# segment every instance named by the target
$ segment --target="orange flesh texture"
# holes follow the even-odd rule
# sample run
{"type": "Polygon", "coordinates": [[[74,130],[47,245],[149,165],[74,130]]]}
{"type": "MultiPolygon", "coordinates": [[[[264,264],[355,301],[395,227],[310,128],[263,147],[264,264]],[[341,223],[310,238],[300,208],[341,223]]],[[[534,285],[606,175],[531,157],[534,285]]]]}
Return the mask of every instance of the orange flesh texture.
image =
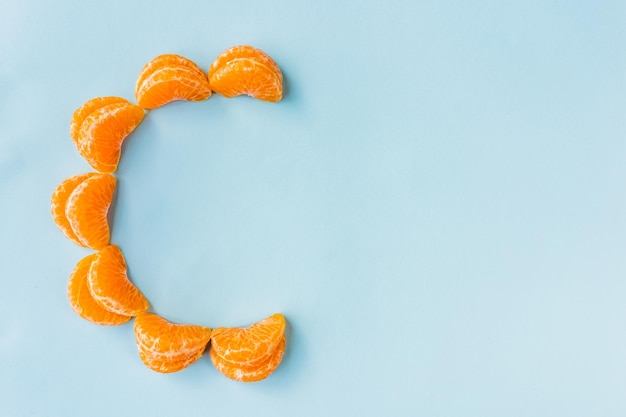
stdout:
{"type": "Polygon", "coordinates": [[[224,361],[241,366],[255,366],[267,360],[274,352],[284,334],[286,323],[283,314],[275,314],[265,319],[246,328],[218,328],[214,329],[211,339],[211,346],[217,356],[221,357],[224,361]]]}
{"type": "Polygon", "coordinates": [[[239,58],[246,58],[251,59],[270,68],[276,75],[280,81],[281,85],[283,78],[282,73],[274,60],[267,54],[261,50],[247,45],[243,45],[230,48],[221,53],[209,67],[209,78],[219,69],[223,67],[232,60],[239,58]]]}
{"type": "Polygon", "coordinates": [[[166,67],[184,67],[190,70],[199,77],[204,78],[208,78],[206,73],[196,64],[192,61],[182,56],[175,54],[163,54],[154,58],[143,67],[137,80],[135,88],[135,93],[136,95],[140,87],[148,76],[152,75],[158,69],[166,67]]]}
{"type": "Polygon", "coordinates": [[[146,313],[141,315],[136,319],[134,327],[136,340],[139,347],[156,354],[171,355],[171,356],[193,354],[199,349],[204,350],[212,334],[211,329],[203,326],[187,324],[174,324],[155,314],[146,313]]]}
{"type": "Polygon", "coordinates": [[[148,349],[138,342],[138,351],[147,359],[164,363],[176,364],[181,362],[198,360],[197,359],[201,356],[205,349],[206,345],[201,347],[199,346],[194,349],[188,349],[183,352],[178,353],[174,352],[158,352],[148,349]]]}
{"type": "Polygon", "coordinates": [[[61,182],[55,189],[51,198],[51,214],[55,223],[66,237],[78,245],[85,247],[85,246],[76,235],[73,230],[66,215],[66,207],[68,198],[78,185],[88,178],[92,177],[96,173],[85,173],[73,176],[61,182]]]}
{"type": "Polygon", "coordinates": [[[217,355],[212,348],[210,352],[210,357],[216,369],[225,376],[231,379],[242,382],[256,382],[267,378],[279,365],[282,360],[284,354],[286,342],[286,338],[283,336],[278,345],[267,360],[255,366],[238,366],[226,361],[217,355]]]}
{"type": "Polygon", "coordinates": [[[111,204],[116,184],[116,178],[110,174],[93,174],[76,186],[68,198],[65,207],[65,215],[75,235],[82,245],[97,250],[109,244],[110,232],[107,215],[111,204]]]}
{"type": "Polygon", "coordinates": [[[70,124],[70,135],[76,146],[78,142],[80,129],[84,120],[94,111],[108,104],[117,103],[122,103],[131,104],[129,101],[123,98],[114,96],[106,96],[102,97],[97,97],[87,101],[74,112],[70,124]]]}
{"type": "Polygon", "coordinates": [[[91,254],[78,262],[70,276],[67,287],[68,298],[73,311],[82,318],[96,324],[108,326],[120,325],[129,321],[131,317],[110,312],[97,303],[91,295],[88,286],[87,280],[90,268],[96,254],[91,254]]]}
{"type": "Polygon", "coordinates": [[[90,292],[93,297],[101,306],[109,311],[119,314],[131,316],[136,316],[148,310],[149,306],[149,302],[145,297],[132,283],[128,278],[126,264],[121,250],[116,245],[109,245],[100,250],[93,261],[88,276],[88,283],[90,292]]]}
{"type": "Polygon", "coordinates": [[[79,152],[93,168],[101,172],[114,172],[117,168],[121,154],[122,143],[141,122],[145,115],[145,111],[141,107],[130,104],[117,102],[105,105],[91,112],[85,119],[81,125],[77,147],[79,152]]]}
{"type": "Polygon", "coordinates": [[[216,70],[210,77],[210,84],[212,89],[216,92],[228,98],[230,98],[240,95],[245,94],[262,101],[277,102],[282,98],[282,81],[271,68],[252,59],[246,58],[236,58],[216,70]]]}
{"type": "Polygon", "coordinates": [[[193,70],[183,66],[171,66],[156,69],[153,73],[146,77],[138,87],[136,94],[137,101],[140,106],[147,109],[153,109],[177,100],[196,101],[202,101],[208,99],[212,92],[206,75],[199,76],[193,70]]]}
{"type": "Polygon", "coordinates": [[[176,359],[160,357],[156,357],[143,350],[139,350],[139,356],[145,366],[154,371],[162,373],[171,373],[181,371],[197,361],[201,356],[203,352],[199,352],[197,355],[193,356],[184,357],[180,359],[176,359]]]}

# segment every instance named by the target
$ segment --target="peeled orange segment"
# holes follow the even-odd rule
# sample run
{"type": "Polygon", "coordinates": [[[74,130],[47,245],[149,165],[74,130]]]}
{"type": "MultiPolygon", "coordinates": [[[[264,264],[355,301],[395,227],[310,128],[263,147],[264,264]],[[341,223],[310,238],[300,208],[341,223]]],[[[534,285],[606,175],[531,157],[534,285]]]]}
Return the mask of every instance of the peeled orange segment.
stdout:
{"type": "Polygon", "coordinates": [[[169,351],[161,352],[158,349],[154,350],[148,348],[140,341],[137,342],[139,356],[144,364],[149,368],[157,372],[166,373],[177,372],[196,362],[203,354],[208,343],[207,339],[207,341],[204,348],[192,349],[183,349],[178,353],[173,353],[169,351]]]}
{"type": "Polygon", "coordinates": [[[177,100],[194,101],[203,101],[210,97],[212,92],[207,77],[204,73],[199,76],[195,70],[182,66],[165,66],[157,69],[145,78],[141,83],[137,85],[136,94],[137,103],[142,107],[148,109],[153,109],[177,100]]]}
{"type": "Polygon", "coordinates": [[[214,329],[211,339],[211,345],[216,355],[233,365],[254,367],[268,359],[274,352],[284,334],[286,323],[284,316],[278,313],[273,315],[246,328],[218,328],[214,329]]]}
{"type": "Polygon", "coordinates": [[[111,204],[116,184],[116,178],[110,174],[100,174],[94,173],[77,185],[68,197],[65,207],[65,215],[73,232],[78,240],[82,245],[96,250],[108,245],[110,238],[110,232],[107,215],[111,204]]]}
{"type": "Polygon", "coordinates": [[[223,65],[210,74],[209,82],[212,90],[228,98],[230,98],[240,95],[248,95],[256,99],[264,101],[275,102],[281,100],[283,91],[282,78],[277,75],[273,69],[251,58],[236,58],[223,65]]]}
{"type": "Polygon", "coordinates": [[[147,311],[149,307],[149,303],[145,296],[132,284],[127,275],[127,269],[124,257],[120,249],[114,245],[108,245],[96,253],[89,272],[88,279],[88,284],[89,290],[95,301],[107,310],[115,313],[130,316],[136,316],[147,311]]]}
{"type": "Polygon", "coordinates": [[[80,129],[85,119],[94,111],[106,105],[114,103],[122,103],[131,104],[129,101],[123,98],[114,96],[106,96],[102,97],[97,97],[87,101],[73,113],[70,125],[70,135],[76,146],[78,142],[80,129]]]}
{"type": "Polygon", "coordinates": [[[184,67],[190,70],[202,78],[207,78],[207,74],[194,62],[187,58],[176,54],[163,54],[154,58],[145,65],[142,69],[136,83],[135,92],[137,92],[148,76],[152,75],[157,70],[166,67],[184,67]]]}
{"type": "Polygon", "coordinates": [[[209,78],[219,69],[223,67],[231,61],[240,58],[246,58],[251,59],[270,68],[276,75],[280,81],[281,85],[283,78],[282,73],[276,63],[270,56],[260,49],[247,45],[241,45],[232,47],[222,52],[210,66],[209,69],[209,78]]]}
{"type": "Polygon", "coordinates": [[[82,318],[96,324],[108,326],[119,325],[123,324],[129,321],[131,317],[110,312],[102,307],[99,303],[96,302],[90,293],[87,280],[91,265],[97,254],[91,254],[78,262],[70,276],[67,288],[68,298],[73,311],[82,318]]]}
{"type": "Polygon", "coordinates": [[[76,235],[73,230],[66,215],[66,205],[69,197],[76,187],[86,179],[97,174],[93,173],[85,173],[70,177],[60,183],[53,192],[51,199],[51,214],[55,223],[66,237],[75,243],[80,246],[85,246],[76,235]]]}
{"type": "Polygon", "coordinates": [[[201,357],[211,337],[211,329],[203,326],[188,324],[174,324],[155,314],[147,313],[137,317],[134,326],[134,332],[140,356],[145,365],[158,372],[174,372],[185,368],[201,357]]]}
{"type": "Polygon", "coordinates": [[[261,363],[255,366],[238,366],[226,361],[216,354],[215,350],[211,348],[210,357],[216,369],[225,376],[231,379],[242,382],[255,382],[260,381],[268,377],[280,364],[284,355],[286,340],[284,335],[277,346],[268,359],[261,363]]]}
{"type": "Polygon", "coordinates": [[[93,168],[101,172],[114,172],[117,168],[121,154],[122,143],[128,136],[143,120],[146,111],[140,107],[126,102],[114,102],[98,108],[89,114],[82,123],[78,135],[77,148],[79,152],[93,168]]]}

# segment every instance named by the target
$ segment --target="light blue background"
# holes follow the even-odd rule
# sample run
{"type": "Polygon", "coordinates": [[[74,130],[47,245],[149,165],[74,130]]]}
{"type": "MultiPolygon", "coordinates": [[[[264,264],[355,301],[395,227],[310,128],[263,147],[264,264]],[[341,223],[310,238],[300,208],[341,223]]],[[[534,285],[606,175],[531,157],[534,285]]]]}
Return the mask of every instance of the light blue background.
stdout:
{"type": "Polygon", "coordinates": [[[622,1],[402,1],[334,2],[83,1],[3,0],[0,9],[0,416],[237,416],[625,416],[626,409],[626,3],[622,1]],[[137,355],[131,325],[102,329],[74,316],[65,295],[67,277],[77,261],[91,252],[66,241],[51,220],[48,201],[55,186],[66,177],[91,170],[76,152],[69,137],[70,114],[88,98],[113,94],[132,99],[136,77],[144,63],[163,52],[183,54],[206,69],[220,51],[237,44],[251,44],[270,52],[284,71],[287,95],[278,105],[216,96],[203,103],[176,103],[151,112],[127,142],[119,169],[112,239],[126,254],[131,278],[151,301],[155,311],[172,320],[215,326],[242,326],[281,310],[289,320],[289,344],[283,363],[269,379],[257,384],[238,384],[217,374],[207,356],[180,374],[161,375],[144,368],[137,355]]]}

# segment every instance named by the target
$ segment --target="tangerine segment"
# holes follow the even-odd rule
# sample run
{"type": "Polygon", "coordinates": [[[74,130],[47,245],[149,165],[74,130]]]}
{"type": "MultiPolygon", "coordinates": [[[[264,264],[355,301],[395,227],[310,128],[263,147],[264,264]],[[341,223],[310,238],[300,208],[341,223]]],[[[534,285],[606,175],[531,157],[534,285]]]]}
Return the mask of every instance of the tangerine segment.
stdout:
{"type": "Polygon", "coordinates": [[[122,315],[111,312],[105,309],[95,301],[90,293],[87,281],[91,265],[97,254],[90,254],[78,262],[70,276],[67,287],[68,298],[73,311],[82,318],[99,325],[111,326],[124,324],[130,320],[131,316],[122,315]]]}
{"type": "Polygon", "coordinates": [[[199,359],[202,355],[211,337],[211,329],[203,326],[188,324],[174,324],[155,314],[148,313],[137,316],[134,326],[134,333],[140,356],[145,365],[158,372],[173,372],[183,369],[199,359]]]}
{"type": "Polygon", "coordinates": [[[189,59],[176,54],[163,54],[154,58],[145,65],[142,69],[136,83],[135,92],[136,93],[147,77],[153,74],[157,70],[164,67],[184,67],[191,70],[200,77],[207,78],[207,76],[199,66],[189,59]]]}
{"type": "Polygon", "coordinates": [[[157,354],[168,355],[172,356],[179,355],[191,355],[195,353],[199,350],[204,350],[210,339],[212,333],[210,328],[202,326],[190,324],[178,324],[172,323],[161,317],[155,314],[147,313],[137,317],[134,326],[136,341],[139,347],[157,354]]]}
{"type": "Polygon", "coordinates": [[[276,102],[281,100],[283,91],[282,80],[270,67],[250,58],[237,58],[218,68],[210,76],[209,80],[212,90],[228,98],[245,94],[262,101],[276,102]]]}
{"type": "Polygon", "coordinates": [[[120,249],[114,245],[108,245],[103,248],[96,254],[91,266],[88,277],[88,284],[89,290],[94,299],[104,308],[109,311],[119,314],[130,316],[136,316],[147,311],[149,307],[149,303],[145,296],[132,284],[127,275],[127,269],[124,257],[120,249]]]}
{"type": "Polygon", "coordinates": [[[74,233],[83,246],[98,250],[109,244],[110,237],[110,231],[107,216],[112,200],[116,184],[116,178],[110,174],[98,174],[94,173],[77,185],[68,197],[65,207],[65,215],[74,233]]]}
{"type": "Polygon", "coordinates": [[[70,124],[70,135],[75,144],[77,145],[79,136],[80,129],[84,120],[94,111],[108,104],[117,103],[124,103],[131,104],[129,101],[123,98],[114,96],[105,96],[103,97],[97,97],[87,101],[74,112],[70,124]]]}
{"type": "Polygon", "coordinates": [[[114,172],[117,168],[121,154],[122,141],[143,121],[145,111],[140,107],[129,103],[115,102],[103,106],[91,112],[82,123],[79,132],[77,147],[79,152],[93,168],[101,172],[114,172]]]}
{"type": "Polygon", "coordinates": [[[280,364],[284,355],[286,340],[283,336],[275,350],[267,360],[256,366],[239,366],[233,365],[216,354],[215,350],[211,349],[210,353],[210,357],[216,369],[225,376],[231,379],[242,382],[255,382],[260,381],[268,377],[280,364]]]}
{"type": "Polygon", "coordinates": [[[262,363],[272,355],[284,334],[286,323],[284,315],[277,313],[246,328],[218,328],[214,329],[211,339],[211,345],[216,355],[233,365],[253,367],[262,363]]]}
{"type": "Polygon", "coordinates": [[[68,198],[78,185],[88,178],[92,177],[96,173],[85,173],[73,176],[61,182],[54,190],[51,199],[51,214],[55,223],[66,237],[75,243],[80,246],[85,246],[76,235],[73,230],[66,215],[66,206],[68,198]]]}
{"type": "Polygon", "coordinates": [[[268,54],[257,48],[247,45],[241,45],[232,47],[222,52],[210,66],[209,69],[209,78],[220,68],[224,67],[228,63],[234,59],[241,58],[247,58],[252,59],[272,69],[279,79],[281,83],[283,78],[282,73],[276,63],[268,54]]]}
{"type": "Polygon", "coordinates": [[[199,75],[193,70],[183,66],[168,66],[157,69],[151,74],[145,78],[141,84],[137,86],[136,95],[137,103],[142,107],[148,109],[154,109],[177,100],[194,101],[203,101],[210,97],[212,92],[206,74],[199,75]]]}

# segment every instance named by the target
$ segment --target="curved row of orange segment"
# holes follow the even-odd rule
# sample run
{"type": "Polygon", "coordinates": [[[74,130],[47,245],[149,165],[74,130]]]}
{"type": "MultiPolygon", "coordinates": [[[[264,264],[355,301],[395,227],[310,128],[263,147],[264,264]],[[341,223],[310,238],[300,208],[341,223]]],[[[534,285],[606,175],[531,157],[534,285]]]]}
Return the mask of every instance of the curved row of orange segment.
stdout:
{"type": "Polygon", "coordinates": [[[274,102],[281,100],[283,95],[283,76],[278,66],[269,55],[252,46],[236,46],[225,51],[211,64],[207,73],[192,61],[179,55],[167,54],[157,56],[142,68],[135,86],[136,105],[121,97],[105,96],[88,100],[73,113],[70,124],[70,135],[79,153],[96,171],[69,177],[56,187],[51,197],[51,213],[54,221],[65,236],[78,245],[98,251],[80,259],[70,275],[67,287],[68,298],[73,311],[82,318],[98,325],[112,326],[127,323],[135,316],[134,332],[140,358],[148,368],[163,373],[180,371],[198,360],[210,345],[210,359],[218,371],[232,379],[245,382],[260,381],[270,375],[281,362],[285,349],[285,318],[279,313],[245,328],[211,328],[189,324],[175,324],[149,311],[150,305],[147,299],[128,277],[125,259],[119,247],[111,244],[108,216],[116,188],[115,172],[121,158],[123,141],[143,122],[146,112],[177,100],[200,101],[208,99],[214,92],[229,98],[240,95],[248,95],[259,100],[274,102]]]}
{"type": "Polygon", "coordinates": [[[97,171],[110,173],[116,171],[120,160],[123,141],[137,128],[145,116],[145,111],[157,108],[177,100],[192,101],[205,101],[215,92],[229,98],[241,95],[247,95],[262,101],[277,102],[283,98],[283,76],[281,70],[272,58],[260,49],[245,45],[230,48],[220,54],[210,66],[207,74],[191,60],[177,54],[165,54],[155,57],[142,68],[136,82],[135,91],[136,105],[121,97],[111,96],[97,97],[86,102],[75,111],[71,120],[70,135],[80,155],[97,171]]]}

